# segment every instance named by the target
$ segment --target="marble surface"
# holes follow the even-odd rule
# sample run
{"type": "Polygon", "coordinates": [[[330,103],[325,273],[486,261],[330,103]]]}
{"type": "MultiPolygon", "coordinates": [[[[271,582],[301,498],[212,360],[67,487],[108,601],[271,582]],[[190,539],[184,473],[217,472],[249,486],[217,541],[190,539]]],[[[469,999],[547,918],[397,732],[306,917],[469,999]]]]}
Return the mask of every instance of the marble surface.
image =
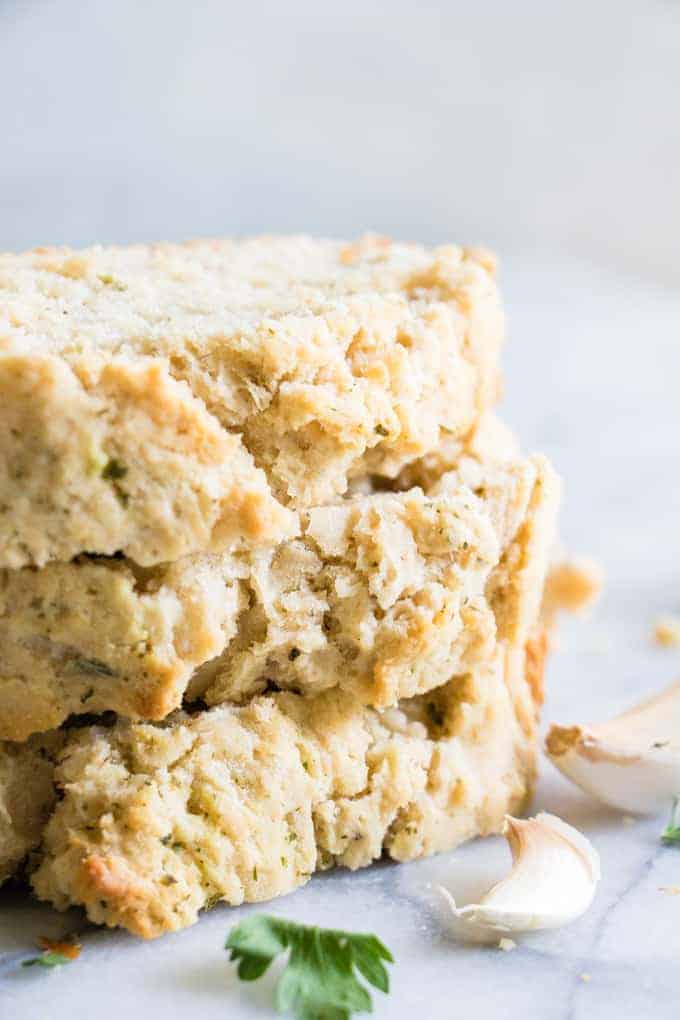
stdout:
{"type": "MultiPolygon", "coordinates": [[[[680,295],[659,285],[571,261],[536,264],[508,259],[503,279],[510,324],[505,360],[508,381],[504,412],[528,446],[548,452],[566,479],[562,532],[568,548],[598,557],[609,575],[604,599],[588,621],[565,621],[559,651],[550,662],[545,723],[597,720],[680,675],[680,653],[656,648],[649,639],[654,618],[665,611],[680,611],[679,453],[680,295]]],[[[658,838],[664,819],[631,822],[599,806],[568,783],[544,760],[534,807],[555,812],[587,833],[601,854],[604,875],[591,911],[571,927],[525,939],[513,952],[463,946],[453,938],[436,885],[446,884],[460,901],[471,900],[507,870],[509,854],[502,838],[479,841],[442,856],[404,866],[382,864],[355,875],[339,872],[313,879],[307,887],[271,905],[272,912],[302,921],[378,932],[394,951],[393,993],[386,998],[375,992],[375,1016],[395,1020],[443,1020],[465,1016],[488,1020],[529,1015],[546,1020],[677,1020],[680,899],[659,889],[680,884],[680,850],[663,847],[658,838]]],[[[76,911],[64,918],[12,891],[0,893],[0,1016],[21,1020],[50,1016],[50,1020],[191,1017],[249,1020],[271,1016],[273,975],[251,987],[240,986],[222,948],[228,929],[249,911],[218,907],[187,931],[145,945],[122,933],[89,931],[78,963],[53,973],[19,967],[38,933],[54,935],[83,923],[76,911]]]]}

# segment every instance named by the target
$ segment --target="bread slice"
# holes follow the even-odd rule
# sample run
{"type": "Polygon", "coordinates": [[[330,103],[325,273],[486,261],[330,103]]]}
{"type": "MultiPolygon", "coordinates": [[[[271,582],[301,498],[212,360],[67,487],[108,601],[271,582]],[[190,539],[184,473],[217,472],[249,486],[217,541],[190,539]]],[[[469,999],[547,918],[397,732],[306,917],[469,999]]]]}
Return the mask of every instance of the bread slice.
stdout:
{"type": "Polygon", "coordinates": [[[523,649],[500,644],[490,660],[436,690],[383,711],[358,707],[353,696],[337,689],[311,699],[288,693],[257,697],[244,707],[220,707],[191,716],[181,713],[162,725],[126,723],[71,731],[55,779],[64,792],[47,825],[41,850],[42,862],[31,880],[36,894],[61,909],[80,904],[94,923],[125,927],[147,939],[194,923],[200,910],[222,900],[230,904],[266,900],[303,885],[314,871],[336,865],[357,869],[386,854],[400,862],[447,849],[473,836],[500,831],[505,813],[519,811],[532,785],[535,753],[535,709],[531,691],[542,664],[533,655],[528,679],[523,649]]]}
{"type": "Polygon", "coordinates": [[[450,246],[432,249],[371,238],[353,245],[296,237],[80,250],[40,249],[20,255],[0,255],[0,568],[68,561],[79,554],[124,555],[146,567],[194,552],[225,551],[242,541],[253,547],[283,538],[289,518],[283,506],[298,509],[329,502],[345,492],[349,478],[371,472],[390,478],[449,436],[463,435],[495,398],[498,386],[497,358],[503,330],[492,260],[487,255],[450,246]]]}
{"type": "Polygon", "coordinates": [[[69,715],[113,710],[131,718],[159,720],[188,699],[203,698],[209,705],[244,701],[272,685],[310,695],[337,686],[352,694],[357,703],[383,707],[438,686],[451,676],[486,660],[498,640],[524,641],[536,619],[554,527],[558,485],[553,471],[542,457],[497,464],[464,458],[425,493],[420,489],[357,495],[338,504],[299,512],[295,534],[271,550],[188,556],[174,563],[143,569],[126,559],[82,557],[71,563],[0,572],[0,738],[17,740],[58,725],[69,715]]]}

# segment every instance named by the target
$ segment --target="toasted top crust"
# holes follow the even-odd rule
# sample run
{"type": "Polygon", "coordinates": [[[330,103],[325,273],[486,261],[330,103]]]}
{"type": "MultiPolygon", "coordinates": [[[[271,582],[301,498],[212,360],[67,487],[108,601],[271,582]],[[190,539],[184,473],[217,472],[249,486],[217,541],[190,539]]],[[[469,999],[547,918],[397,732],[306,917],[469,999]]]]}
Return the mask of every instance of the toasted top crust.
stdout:
{"type": "Polygon", "coordinates": [[[14,567],[69,559],[83,551],[109,555],[118,551],[147,566],[195,551],[223,551],[244,537],[251,546],[280,538],[287,526],[281,503],[297,509],[330,501],[346,490],[348,478],[370,472],[390,477],[449,437],[463,435],[494,400],[498,388],[497,359],[504,326],[489,256],[452,247],[432,249],[371,238],[353,245],[298,237],[84,250],[43,250],[0,257],[0,566],[14,567]]]}

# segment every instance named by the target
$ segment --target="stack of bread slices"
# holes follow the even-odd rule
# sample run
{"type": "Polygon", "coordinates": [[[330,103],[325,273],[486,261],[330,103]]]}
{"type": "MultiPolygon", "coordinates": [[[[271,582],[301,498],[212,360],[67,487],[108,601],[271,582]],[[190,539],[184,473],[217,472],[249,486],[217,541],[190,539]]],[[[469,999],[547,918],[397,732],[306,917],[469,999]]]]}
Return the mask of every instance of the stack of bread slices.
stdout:
{"type": "Polygon", "coordinates": [[[433,249],[371,237],[349,244],[297,237],[65,251],[48,249],[0,257],[0,879],[24,874],[35,895],[60,909],[81,904],[91,920],[151,937],[193,923],[203,907],[271,899],[304,883],[320,868],[365,866],[384,855],[403,862],[500,829],[505,813],[520,810],[531,788],[546,639],[539,613],[559,494],[555,473],[542,456],[523,457],[508,430],[494,416],[503,321],[490,255],[448,246],[433,249]]]}

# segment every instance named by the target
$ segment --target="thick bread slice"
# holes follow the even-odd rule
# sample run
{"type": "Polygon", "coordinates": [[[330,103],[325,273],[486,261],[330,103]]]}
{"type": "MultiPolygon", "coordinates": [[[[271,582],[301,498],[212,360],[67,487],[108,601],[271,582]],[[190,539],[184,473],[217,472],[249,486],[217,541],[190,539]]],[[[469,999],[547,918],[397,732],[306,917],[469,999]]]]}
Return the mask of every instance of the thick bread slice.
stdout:
{"type": "Polygon", "coordinates": [[[297,509],[328,502],[344,492],[349,477],[371,472],[388,477],[437,446],[444,437],[463,435],[495,398],[498,386],[497,358],[503,330],[492,260],[486,255],[453,247],[431,248],[370,238],[354,245],[296,237],[84,250],[42,250],[0,257],[0,566],[11,567],[70,559],[82,552],[110,555],[119,552],[147,567],[195,551],[224,551],[239,537],[254,545],[280,536],[286,522],[281,503],[297,509]]]}
{"type": "Polygon", "coordinates": [[[194,923],[199,910],[221,900],[231,904],[269,899],[305,883],[314,871],[336,865],[359,869],[385,853],[400,862],[446,849],[476,835],[500,831],[505,813],[521,808],[534,776],[535,712],[523,651],[499,645],[492,660],[427,695],[382,712],[357,707],[354,697],[336,690],[311,699],[287,693],[257,697],[244,707],[220,707],[192,716],[180,714],[163,725],[123,723],[72,732],[55,777],[64,794],[45,829],[41,863],[32,880],[35,893],[61,909],[82,904],[93,922],[126,928],[148,938],[194,923]]]}
{"type": "Polygon", "coordinates": [[[143,569],[126,560],[83,557],[72,563],[0,572],[0,737],[16,740],[59,725],[67,715],[112,710],[132,718],[159,720],[181,704],[183,695],[212,704],[244,701],[272,685],[310,695],[339,685],[360,703],[383,707],[430,689],[487,659],[499,639],[523,643],[536,617],[554,526],[558,487],[554,473],[541,457],[496,465],[460,462],[458,471],[446,474],[428,495],[419,490],[362,496],[299,513],[297,534],[271,550],[188,557],[169,565],[143,569]]]}

